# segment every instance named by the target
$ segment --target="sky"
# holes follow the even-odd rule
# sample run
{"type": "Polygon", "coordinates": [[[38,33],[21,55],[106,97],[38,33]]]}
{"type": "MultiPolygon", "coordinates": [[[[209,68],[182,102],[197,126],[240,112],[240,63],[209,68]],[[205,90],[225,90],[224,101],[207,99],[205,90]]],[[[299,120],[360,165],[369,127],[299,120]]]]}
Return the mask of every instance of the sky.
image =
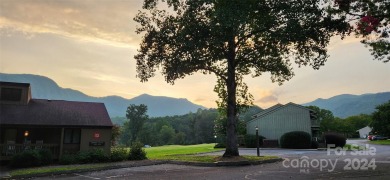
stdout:
{"type": "MultiPolygon", "coordinates": [[[[143,36],[135,33],[137,24],[132,20],[142,5],[142,0],[0,0],[0,72],[14,74],[33,74],[45,76],[52,79],[62,87],[78,90],[88,95],[99,97],[114,95],[121,96],[129,99],[145,93],[156,96],[165,96],[179,98],[185,98],[192,102],[209,108],[216,107],[217,94],[213,91],[217,78],[212,75],[195,74],[176,81],[174,85],[167,84],[162,75],[158,73],[146,83],[142,83],[136,76],[136,64],[134,58],[143,36]]],[[[249,76],[244,79],[249,87],[249,91],[254,97],[254,104],[266,108],[278,103],[284,104],[290,102],[300,104],[312,101],[318,98],[327,98],[341,94],[359,94],[385,92],[390,91],[390,64],[374,60],[367,49],[354,37],[349,37],[343,40],[338,37],[333,37],[328,48],[329,58],[325,65],[318,70],[314,70],[310,67],[294,67],[295,76],[289,81],[280,86],[276,83],[272,83],[268,74],[255,78],[249,76]]]]}

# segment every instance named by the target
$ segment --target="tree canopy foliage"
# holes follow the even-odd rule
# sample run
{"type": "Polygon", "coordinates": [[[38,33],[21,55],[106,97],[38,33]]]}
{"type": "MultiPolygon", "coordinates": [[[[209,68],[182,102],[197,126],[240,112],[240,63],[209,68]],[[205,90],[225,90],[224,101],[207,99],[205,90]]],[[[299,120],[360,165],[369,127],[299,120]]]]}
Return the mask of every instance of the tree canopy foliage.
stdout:
{"type": "Polygon", "coordinates": [[[371,115],[362,114],[358,115],[351,116],[344,119],[336,117],[335,118],[333,114],[330,110],[322,109],[316,106],[308,106],[308,108],[313,110],[315,113],[317,118],[320,122],[320,130],[322,133],[331,132],[335,132],[344,134],[344,136],[349,137],[353,137],[357,135],[357,130],[358,130],[364,127],[372,125],[371,124],[372,119],[371,115]]]}
{"type": "Polygon", "coordinates": [[[372,116],[373,120],[371,125],[373,128],[373,132],[375,132],[375,133],[389,137],[390,137],[390,101],[387,101],[389,102],[383,104],[376,107],[376,111],[374,112],[372,116]]]}
{"type": "Polygon", "coordinates": [[[242,79],[246,75],[259,76],[266,72],[271,73],[271,81],[281,83],[292,78],[294,74],[291,61],[300,65],[309,65],[318,70],[325,62],[328,56],[326,47],[329,43],[330,37],[338,33],[345,33],[348,29],[348,23],[332,19],[325,9],[324,1],[314,0],[293,0],[285,1],[263,0],[161,0],[169,7],[159,6],[160,0],[145,0],[143,7],[144,11],[140,11],[134,19],[140,25],[135,32],[144,34],[139,51],[135,58],[137,62],[137,75],[143,83],[155,75],[156,71],[160,69],[167,82],[173,84],[176,80],[198,72],[206,74],[215,74],[218,78],[215,90],[220,98],[217,105],[226,112],[227,128],[227,144],[224,156],[238,156],[236,129],[237,125],[237,112],[251,104],[253,98],[248,92],[248,88],[242,79]]]}
{"type": "Polygon", "coordinates": [[[142,128],[145,121],[149,118],[147,114],[147,106],[143,104],[137,105],[131,104],[127,109],[126,114],[126,118],[129,120],[125,124],[129,130],[130,144],[131,144],[137,140],[139,132],[140,132],[142,128]]]}
{"type": "Polygon", "coordinates": [[[390,24],[389,22],[390,18],[390,1],[386,0],[329,0],[330,4],[329,11],[333,18],[343,20],[350,23],[350,32],[354,32],[357,37],[364,38],[361,42],[370,48],[371,53],[374,57],[374,59],[381,60],[384,62],[390,62],[390,40],[389,42],[390,24]]]}

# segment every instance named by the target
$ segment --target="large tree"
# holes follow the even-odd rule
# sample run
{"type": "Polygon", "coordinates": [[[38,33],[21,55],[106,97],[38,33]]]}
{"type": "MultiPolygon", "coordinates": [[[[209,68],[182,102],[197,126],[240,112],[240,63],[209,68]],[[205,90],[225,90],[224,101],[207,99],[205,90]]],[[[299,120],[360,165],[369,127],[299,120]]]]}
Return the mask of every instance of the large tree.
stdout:
{"type": "Polygon", "coordinates": [[[147,110],[147,106],[143,104],[137,105],[131,104],[127,109],[126,113],[126,117],[129,121],[124,123],[126,127],[130,132],[130,144],[131,144],[137,140],[139,132],[140,132],[143,126],[144,122],[148,119],[147,110]]]}
{"type": "Polygon", "coordinates": [[[285,1],[263,0],[162,0],[167,6],[158,4],[160,0],[145,0],[143,8],[134,19],[139,25],[136,32],[144,34],[142,43],[135,58],[137,62],[137,75],[143,83],[155,75],[159,68],[168,83],[174,84],[175,80],[183,78],[196,72],[207,74],[215,74],[218,78],[215,90],[219,96],[218,106],[225,112],[227,119],[227,144],[224,156],[239,156],[236,133],[237,115],[241,108],[251,103],[252,96],[247,92],[248,88],[243,80],[245,75],[259,76],[266,72],[271,73],[271,81],[281,83],[292,78],[294,74],[291,61],[300,65],[309,65],[316,69],[323,65],[328,57],[326,47],[329,43],[330,37],[338,31],[343,32],[347,30],[348,24],[339,20],[334,21],[327,13],[321,0],[293,0],[285,1]]]}
{"type": "Polygon", "coordinates": [[[383,60],[383,62],[390,62],[390,43],[389,39],[390,27],[390,1],[386,0],[329,0],[329,11],[333,18],[336,19],[343,20],[350,23],[350,30],[358,37],[362,39],[361,42],[367,46],[376,60],[383,60]]]}

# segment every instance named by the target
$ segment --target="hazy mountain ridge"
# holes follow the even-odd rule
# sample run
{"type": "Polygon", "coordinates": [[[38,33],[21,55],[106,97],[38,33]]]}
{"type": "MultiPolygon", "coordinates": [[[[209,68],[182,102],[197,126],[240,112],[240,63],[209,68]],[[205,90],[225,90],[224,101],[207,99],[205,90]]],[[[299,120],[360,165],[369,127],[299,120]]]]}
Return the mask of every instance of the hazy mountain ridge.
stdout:
{"type": "MultiPolygon", "coordinates": [[[[159,96],[153,96],[145,94],[129,99],[118,96],[95,97],[89,96],[79,91],[67,88],[61,88],[56,82],[49,78],[43,76],[27,74],[8,74],[0,73],[0,81],[19,82],[23,82],[31,84],[33,98],[40,99],[56,99],[76,101],[97,102],[104,102],[111,117],[119,116],[124,117],[127,108],[129,104],[146,104],[148,107],[148,112],[149,116],[154,117],[181,115],[191,112],[195,112],[200,108],[204,109],[206,107],[194,104],[186,99],[180,98],[181,99],[159,96]]],[[[375,106],[390,101],[390,92],[383,92],[381,93],[357,95],[345,94],[339,95],[326,99],[320,98],[308,103],[301,104],[305,106],[313,105],[325,109],[332,111],[335,116],[343,118],[354,115],[362,114],[370,114],[375,111],[375,106]]]]}
{"type": "Polygon", "coordinates": [[[370,114],[375,111],[375,106],[388,102],[390,99],[390,92],[383,92],[379,93],[373,93],[358,95],[345,94],[339,95],[326,99],[320,98],[308,103],[302,104],[306,106],[312,105],[320,107],[320,108],[329,110],[333,112],[336,117],[344,118],[355,115],[362,114],[370,114]]]}
{"type": "Polygon", "coordinates": [[[0,73],[0,81],[17,82],[22,82],[31,84],[33,98],[38,99],[54,99],[74,101],[98,102],[102,102],[106,105],[108,113],[112,117],[119,116],[124,117],[129,104],[146,104],[148,107],[148,116],[155,117],[173,115],[182,115],[191,112],[196,112],[200,108],[204,109],[205,107],[192,103],[186,99],[180,98],[181,99],[159,96],[153,96],[145,94],[139,96],[131,99],[126,99],[122,97],[118,96],[95,97],[89,96],[79,91],[67,88],[62,88],[55,82],[51,79],[43,76],[27,74],[8,74],[0,73]]]}

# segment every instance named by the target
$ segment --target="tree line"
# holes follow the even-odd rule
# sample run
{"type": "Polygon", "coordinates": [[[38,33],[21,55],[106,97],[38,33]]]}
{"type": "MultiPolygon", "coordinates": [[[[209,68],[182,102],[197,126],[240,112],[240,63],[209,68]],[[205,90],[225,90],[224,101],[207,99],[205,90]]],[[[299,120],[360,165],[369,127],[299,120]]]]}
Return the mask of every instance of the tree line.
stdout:
{"type": "MultiPolygon", "coordinates": [[[[227,120],[217,109],[198,109],[197,112],[192,112],[182,115],[149,118],[147,115],[147,106],[142,105],[130,105],[127,110],[126,117],[116,117],[111,119],[116,125],[113,132],[113,139],[118,139],[117,144],[129,146],[134,142],[138,141],[146,145],[156,146],[174,144],[185,145],[190,144],[213,143],[225,143],[227,120]]],[[[331,132],[343,133],[347,137],[359,137],[357,130],[367,126],[373,127],[372,133],[381,135],[390,136],[390,101],[376,107],[376,111],[370,115],[364,114],[357,115],[344,118],[335,117],[331,111],[314,106],[308,106],[307,108],[311,109],[315,112],[317,119],[320,123],[320,130],[322,133],[331,132]]],[[[237,123],[237,135],[246,135],[246,122],[252,119],[253,115],[263,110],[257,106],[253,106],[244,113],[240,114],[237,123]]]]}
{"type": "Polygon", "coordinates": [[[344,119],[343,118],[335,117],[331,111],[314,106],[307,106],[311,109],[317,114],[317,118],[320,122],[320,132],[336,132],[344,134],[344,136],[349,137],[359,137],[358,130],[367,126],[374,128],[371,133],[373,134],[377,134],[386,136],[390,136],[390,100],[388,102],[377,106],[375,111],[371,114],[367,115],[368,114],[362,114],[348,117],[344,119]]]}
{"type": "MultiPolygon", "coordinates": [[[[112,118],[113,123],[116,124],[117,144],[129,146],[134,142],[138,141],[146,145],[156,146],[174,144],[186,145],[189,144],[214,143],[218,140],[218,142],[225,140],[226,132],[226,118],[223,117],[217,109],[198,109],[197,112],[191,112],[184,115],[180,115],[160,117],[146,117],[147,109],[146,105],[132,105],[127,108],[126,117],[116,117],[112,118]]],[[[242,135],[246,134],[246,127],[245,122],[251,120],[252,115],[259,112],[262,109],[254,105],[239,117],[238,134],[242,135]]]]}

